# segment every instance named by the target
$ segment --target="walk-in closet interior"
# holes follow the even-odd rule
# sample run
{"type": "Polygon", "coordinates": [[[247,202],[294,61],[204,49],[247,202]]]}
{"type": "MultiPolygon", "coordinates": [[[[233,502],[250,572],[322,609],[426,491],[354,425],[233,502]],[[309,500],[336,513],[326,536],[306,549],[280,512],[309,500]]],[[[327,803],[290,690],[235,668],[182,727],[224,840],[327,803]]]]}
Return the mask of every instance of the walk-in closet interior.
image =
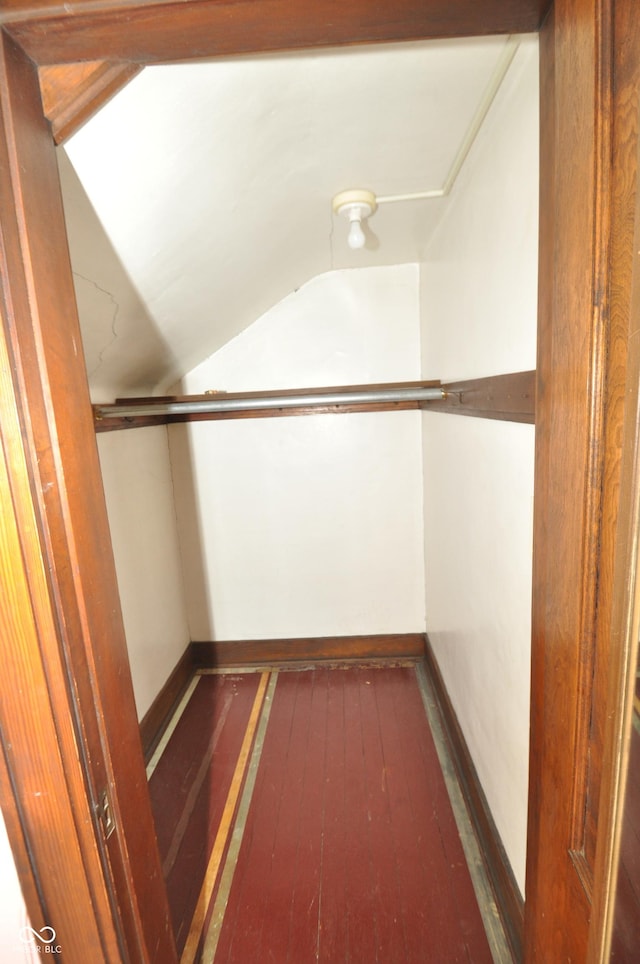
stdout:
{"type": "MultiPolygon", "coordinates": [[[[538,44],[535,35],[446,41],[215,61],[203,64],[146,68],[59,150],[70,246],[92,400],[96,406],[129,397],[205,396],[224,401],[226,394],[425,382],[444,384],[533,371],[536,359],[538,179],[538,44]],[[332,197],[349,188],[367,188],[382,200],[363,222],[364,248],[349,247],[347,220],[332,209],[332,197]]],[[[524,890],[528,771],[531,568],[534,430],[532,414],[520,421],[405,408],[388,410],[268,415],[136,427],[132,407],[114,430],[100,431],[111,412],[98,410],[97,435],[138,714],[142,720],[191,644],[216,644],[233,664],[233,643],[287,640],[289,658],[308,657],[305,641],[333,640],[330,656],[350,658],[353,638],[373,637],[384,655],[384,639],[428,638],[520,893],[524,890]]]]}
{"type": "MultiPolygon", "coordinates": [[[[545,555],[544,518],[555,494],[545,491],[534,545],[534,511],[552,442],[536,448],[537,348],[563,353],[550,328],[539,343],[540,265],[563,265],[563,244],[553,241],[549,211],[563,203],[541,179],[541,155],[549,170],[554,116],[550,108],[541,132],[541,83],[551,90],[550,19],[545,42],[537,32],[323,46],[171,62],[172,57],[131,58],[99,108],[68,129],[52,127],[81,339],[73,350],[83,357],[108,524],[70,547],[81,561],[101,530],[105,558],[113,557],[133,696],[126,733],[97,702],[109,739],[77,710],[76,726],[89,797],[98,785],[99,854],[118,934],[100,938],[104,947],[156,943],[157,961],[242,964],[511,962],[525,954],[525,881],[540,909],[548,896],[527,846],[541,827],[529,806],[566,806],[544,782],[532,797],[530,765],[543,765],[542,709],[536,722],[537,760],[530,761],[534,571],[564,563],[545,555]],[[147,777],[115,794],[118,771],[143,759],[147,777]],[[131,829],[136,800],[141,806],[139,853],[131,829]],[[105,746],[105,772],[86,747],[105,746]]],[[[612,960],[633,960],[640,898],[636,829],[626,825],[612,960]]],[[[97,645],[68,657],[80,707],[118,674],[117,649],[97,645]]],[[[18,897],[21,941],[14,964],[55,934],[53,921],[29,921],[18,897]]],[[[553,415],[560,393],[555,383],[545,401],[546,434],[557,448],[553,415]]],[[[636,783],[629,777],[628,814],[637,806],[636,783]]],[[[593,777],[590,759],[572,805],[593,777]]],[[[101,885],[87,885],[98,911],[101,885]]],[[[575,593],[589,596],[589,573],[575,593]]],[[[538,937],[531,924],[527,961],[538,937]]]]}

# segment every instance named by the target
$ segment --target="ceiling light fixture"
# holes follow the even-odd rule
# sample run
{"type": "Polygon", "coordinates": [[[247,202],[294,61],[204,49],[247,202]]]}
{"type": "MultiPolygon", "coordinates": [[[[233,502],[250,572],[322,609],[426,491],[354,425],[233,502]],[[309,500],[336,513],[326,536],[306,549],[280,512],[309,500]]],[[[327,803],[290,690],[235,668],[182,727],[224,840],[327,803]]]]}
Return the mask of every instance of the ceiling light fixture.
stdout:
{"type": "Polygon", "coordinates": [[[364,247],[366,239],[362,226],[362,222],[375,213],[377,206],[377,201],[373,192],[365,189],[351,189],[339,193],[333,199],[333,211],[337,214],[343,216],[349,220],[348,244],[353,249],[359,249],[364,247]]]}
{"type": "Polygon", "coordinates": [[[333,212],[348,219],[349,223],[348,244],[351,249],[362,249],[365,245],[366,239],[361,223],[374,214],[380,204],[406,202],[447,197],[450,193],[500,88],[518,49],[519,37],[509,36],[505,43],[488,85],[481,98],[474,115],[453,159],[447,175],[441,187],[430,190],[413,193],[379,196],[367,189],[353,189],[342,191],[334,197],[332,202],[333,212]]]}

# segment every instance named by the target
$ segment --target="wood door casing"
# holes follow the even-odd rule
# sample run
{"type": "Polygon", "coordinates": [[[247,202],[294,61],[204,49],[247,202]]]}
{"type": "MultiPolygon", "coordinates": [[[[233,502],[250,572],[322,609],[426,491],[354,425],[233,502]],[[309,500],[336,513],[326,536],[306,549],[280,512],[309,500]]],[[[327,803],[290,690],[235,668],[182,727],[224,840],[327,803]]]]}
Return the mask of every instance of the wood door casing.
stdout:
{"type": "Polygon", "coordinates": [[[613,221],[610,288],[611,292],[611,332],[608,345],[615,375],[609,382],[605,439],[612,463],[620,467],[605,480],[607,503],[616,505],[618,512],[610,512],[604,536],[611,564],[599,591],[604,598],[598,613],[598,632],[609,641],[606,646],[598,646],[594,679],[591,741],[601,754],[593,756],[589,773],[589,798],[594,811],[590,826],[605,828],[590,845],[595,846],[593,918],[597,925],[591,928],[588,961],[607,960],[616,899],[617,861],[622,825],[627,759],[632,722],[637,658],[638,621],[640,617],[638,543],[640,528],[640,45],[640,21],[630,5],[619,4],[615,16],[617,61],[614,106],[612,201],[613,221]]]}
{"type": "MultiPolygon", "coordinates": [[[[11,593],[1,611],[11,660],[40,671],[41,708],[4,682],[1,732],[11,723],[13,737],[3,745],[13,787],[4,796],[27,843],[13,842],[19,860],[31,854],[26,891],[32,915],[53,909],[71,961],[86,961],[88,946],[100,947],[104,960],[173,960],[163,884],[159,878],[143,768],[70,277],[58,188],[52,173],[53,149],[36,95],[35,66],[70,59],[167,59],[325,44],[537,29],[547,4],[541,0],[383,2],[299,3],[142,2],[42,3],[3,5],[1,149],[13,176],[0,184],[2,312],[7,351],[3,374],[2,442],[10,504],[3,505],[2,575],[41,621],[33,626],[23,605],[16,623],[11,593]],[[43,813],[70,847],[52,855],[38,827],[32,772],[24,763],[35,746],[38,779],[54,779],[39,757],[59,746],[65,776],[54,811],[43,813]],[[105,849],[93,810],[103,777],[113,796],[118,830],[105,849]],[[74,909],[56,894],[50,861],[72,861],[80,896],[74,909]],[[81,933],[93,942],[79,951],[81,933]],[[126,9],[129,29],[122,31],[122,12],[126,9]]],[[[599,573],[611,565],[610,548],[598,541],[603,479],[616,469],[616,454],[603,446],[609,333],[606,294],[608,284],[607,169],[611,82],[607,65],[611,8],[606,0],[558,0],[541,36],[542,116],[541,247],[533,660],[531,797],[526,920],[527,960],[581,960],[589,929],[588,880],[578,875],[581,809],[586,776],[585,753],[595,748],[584,717],[594,692],[588,667],[595,654],[595,602],[599,573]]],[[[616,512],[615,486],[606,510],[616,512]]],[[[606,656],[607,636],[602,633],[599,653],[606,656]]]]}
{"type": "Polygon", "coordinates": [[[591,867],[595,862],[597,839],[598,813],[607,720],[607,699],[610,659],[619,644],[618,616],[626,621],[622,599],[618,595],[616,567],[628,570],[629,564],[618,559],[620,547],[633,537],[628,528],[632,494],[626,489],[621,493],[623,442],[632,447],[635,430],[633,410],[625,410],[635,388],[628,380],[633,375],[630,366],[630,347],[637,321],[632,308],[632,295],[637,267],[637,251],[633,235],[639,229],[637,205],[640,87],[640,21],[631,4],[617,2],[614,21],[616,59],[612,101],[611,240],[609,275],[609,329],[607,343],[607,381],[603,442],[607,472],[603,480],[603,507],[600,538],[601,550],[608,566],[601,566],[598,584],[596,633],[589,735],[590,750],[585,793],[588,802],[585,831],[585,850],[591,867]]]}
{"type": "Polygon", "coordinates": [[[596,860],[597,852],[608,848],[611,835],[610,774],[616,765],[606,732],[607,694],[624,658],[615,626],[625,619],[623,597],[614,580],[614,566],[622,537],[617,521],[629,514],[620,487],[628,347],[633,325],[630,303],[636,214],[640,32],[633,0],[558,2],[542,34],[541,137],[541,237],[532,650],[532,708],[526,928],[527,960],[539,961],[553,949],[554,961],[600,961],[607,900],[602,894],[603,857],[596,860]],[[599,818],[603,793],[605,820],[599,818]]]}
{"type": "Polygon", "coordinates": [[[590,867],[583,854],[583,829],[596,591],[599,565],[598,546],[603,465],[601,442],[605,379],[606,301],[601,281],[607,255],[606,217],[599,209],[608,196],[599,190],[605,174],[607,130],[600,121],[608,115],[609,83],[600,84],[606,53],[607,6],[587,0],[559,1],[541,34],[541,221],[540,250],[532,632],[531,750],[525,936],[528,961],[540,961],[551,947],[558,961],[585,961],[590,895],[590,867]]]}
{"type": "Polygon", "coordinates": [[[321,0],[245,0],[241,3],[216,0],[119,0],[70,0],[63,4],[56,0],[31,0],[26,8],[22,0],[4,0],[0,20],[25,52],[40,65],[86,60],[125,61],[150,64],[215,56],[309,48],[342,44],[392,42],[408,40],[532,32],[538,30],[552,0],[425,0],[321,0]],[[122,21],[126,14],[126,30],[122,21]]]}
{"type": "Polygon", "coordinates": [[[32,678],[2,673],[3,747],[17,799],[16,809],[35,867],[40,907],[28,907],[34,927],[52,926],[69,960],[120,960],[125,945],[134,960],[174,961],[169,917],[149,803],[112,555],[69,260],[54,145],[43,115],[36,67],[6,35],[2,35],[0,53],[2,74],[1,143],[3,175],[0,202],[4,342],[2,438],[8,499],[2,499],[7,529],[5,584],[13,594],[2,614],[11,621],[3,634],[4,664],[16,673],[30,671],[32,678]],[[105,844],[96,812],[102,792],[107,790],[116,830],[105,844]],[[31,716],[36,733],[23,732],[31,716]]]}

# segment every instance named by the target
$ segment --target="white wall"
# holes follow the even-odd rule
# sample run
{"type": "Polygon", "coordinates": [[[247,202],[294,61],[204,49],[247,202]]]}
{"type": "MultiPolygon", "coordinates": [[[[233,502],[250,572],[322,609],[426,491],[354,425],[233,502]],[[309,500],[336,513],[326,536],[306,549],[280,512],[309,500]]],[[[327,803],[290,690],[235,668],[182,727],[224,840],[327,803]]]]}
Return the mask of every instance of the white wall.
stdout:
{"type": "MultiPolygon", "coordinates": [[[[195,640],[287,637],[424,631],[424,581],[420,415],[414,412],[221,421],[170,427],[170,440],[191,636],[195,640]]],[[[383,382],[419,378],[418,268],[411,266],[333,272],[316,278],[282,302],[184,379],[182,389],[190,393],[211,389],[242,390],[383,382]]]]}
{"type": "Polygon", "coordinates": [[[135,430],[99,434],[97,438],[124,622],[138,716],[143,717],[182,655],[190,639],[184,598],[166,427],[151,427],[135,430]]]}
{"type": "MultiPolygon", "coordinates": [[[[524,889],[527,805],[530,669],[530,626],[534,426],[439,414],[424,415],[426,623],[437,659],[518,883],[524,889]]],[[[538,72],[536,38],[527,38],[522,44],[503,87],[459,179],[421,271],[422,354],[424,378],[463,379],[535,368],[537,292],[538,72]]]]}
{"type": "MultiPolygon", "coordinates": [[[[25,964],[38,959],[36,943],[27,942],[31,935],[23,929],[29,925],[29,921],[12,852],[10,848],[3,816],[0,811],[0,960],[5,964],[25,964]]],[[[49,932],[43,936],[50,937],[49,932]]]]}

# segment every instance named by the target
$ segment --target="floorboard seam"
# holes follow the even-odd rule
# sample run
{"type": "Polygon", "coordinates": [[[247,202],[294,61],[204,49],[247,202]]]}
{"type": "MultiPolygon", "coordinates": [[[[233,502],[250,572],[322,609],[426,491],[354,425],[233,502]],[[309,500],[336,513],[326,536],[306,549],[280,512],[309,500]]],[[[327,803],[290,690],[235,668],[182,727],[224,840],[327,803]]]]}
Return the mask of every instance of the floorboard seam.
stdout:
{"type": "Polygon", "coordinates": [[[212,851],[208,863],[203,883],[193,916],[188,935],[180,960],[180,964],[194,964],[202,938],[211,900],[218,879],[219,871],[225,848],[234,824],[234,817],[239,797],[249,769],[256,735],[264,707],[270,674],[265,673],[260,681],[231,784],[212,851]]]}
{"type": "Polygon", "coordinates": [[[278,675],[278,671],[272,671],[263,703],[242,794],[231,833],[231,839],[220,879],[220,883],[214,903],[210,921],[206,933],[201,959],[202,964],[213,964],[228,902],[254,789],[271,710],[278,675]]]}

